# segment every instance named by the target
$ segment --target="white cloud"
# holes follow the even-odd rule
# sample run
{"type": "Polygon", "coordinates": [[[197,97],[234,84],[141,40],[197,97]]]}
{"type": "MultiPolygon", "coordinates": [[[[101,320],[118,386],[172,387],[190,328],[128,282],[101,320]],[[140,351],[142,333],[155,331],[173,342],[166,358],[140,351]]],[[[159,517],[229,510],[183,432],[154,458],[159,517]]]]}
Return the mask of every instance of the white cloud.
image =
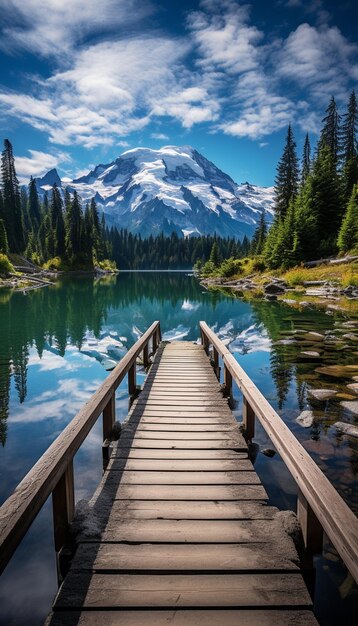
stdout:
{"type": "Polygon", "coordinates": [[[337,27],[327,27],[317,28],[304,22],[295,31],[291,32],[276,54],[274,59],[278,76],[282,79],[298,83],[301,88],[309,89],[309,94],[321,101],[326,101],[333,94],[339,98],[346,99],[349,84],[357,69],[354,59],[358,52],[358,46],[349,42],[342,34],[337,27]]]}
{"type": "Polygon", "coordinates": [[[229,0],[225,0],[218,4],[210,3],[202,3],[203,8],[214,9],[214,13],[201,11],[192,13],[187,20],[191,30],[193,39],[198,48],[201,58],[198,64],[207,69],[214,65],[228,72],[240,73],[256,68],[259,61],[259,49],[257,45],[263,38],[263,33],[254,26],[248,24],[249,13],[247,5],[241,6],[229,0]]]}
{"type": "MultiPolygon", "coordinates": [[[[42,0],[0,0],[0,4],[4,9],[3,48],[11,51],[20,48],[52,57],[54,70],[48,79],[32,78],[32,89],[27,93],[12,93],[0,89],[0,110],[4,116],[12,116],[47,134],[51,143],[65,146],[80,145],[88,148],[111,146],[129,147],[126,137],[131,133],[142,130],[157,118],[170,117],[187,129],[201,123],[209,124],[209,130],[257,140],[283,128],[290,122],[298,124],[315,133],[319,126],[317,111],[332,93],[343,100],[358,77],[357,46],[349,42],[336,27],[301,25],[285,39],[268,41],[263,31],[250,22],[250,8],[233,0],[201,0],[198,11],[192,11],[187,18],[187,35],[176,39],[161,33],[121,30],[131,20],[139,20],[153,9],[149,2],[143,1],[138,8],[134,0],[103,0],[100,7],[92,0],[49,0],[48,10],[44,12],[42,0]],[[304,91],[304,101],[299,100],[298,90],[304,91]]],[[[285,0],[286,6],[296,6],[323,16],[322,0],[304,3],[300,0],[285,0]]],[[[152,132],[152,139],[167,141],[166,132],[152,132]]]]}
{"type": "Polygon", "coordinates": [[[32,155],[30,157],[16,156],[16,169],[20,182],[25,182],[27,183],[30,176],[41,176],[50,169],[55,168],[61,163],[68,162],[71,160],[70,156],[66,153],[62,152],[58,152],[51,154],[31,149],[27,151],[32,155]]]}
{"type": "Polygon", "coordinates": [[[2,10],[2,36],[0,40],[0,45],[5,51],[23,49],[45,56],[63,56],[88,37],[95,34],[118,33],[118,29],[128,26],[129,23],[138,21],[153,11],[153,5],[144,0],[139,3],[134,0],[101,0],[100,4],[94,0],[46,0],[45,4],[42,0],[0,0],[0,6],[2,10]]]}
{"type": "Polygon", "coordinates": [[[151,133],[151,138],[158,140],[162,140],[164,141],[169,140],[169,136],[163,133],[151,133]]]}

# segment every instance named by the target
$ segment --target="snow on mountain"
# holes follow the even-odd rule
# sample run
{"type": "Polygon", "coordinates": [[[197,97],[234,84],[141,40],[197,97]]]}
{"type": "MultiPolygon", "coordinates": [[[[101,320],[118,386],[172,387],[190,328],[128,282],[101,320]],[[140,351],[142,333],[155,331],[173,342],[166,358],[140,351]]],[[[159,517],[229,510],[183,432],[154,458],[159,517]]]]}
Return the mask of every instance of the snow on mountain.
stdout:
{"type": "MultiPolygon", "coordinates": [[[[248,183],[236,184],[230,177],[190,146],[166,146],[158,150],[139,148],[126,151],[112,163],[99,165],[86,175],[67,183],[71,190],[76,189],[84,202],[95,196],[99,209],[104,211],[107,224],[127,229],[145,236],[162,232],[169,234],[173,231],[185,236],[216,233],[222,236],[235,236],[241,238],[246,234],[251,236],[260,218],[261,212],[265,211],[268,223],[272,221],[274,196],[272,187],[263,188],[248,183]]],[[[45,177],[37,180],[39,190],[43,191],[49,184],[49,178],[56,178],[52,170],[45,177]]]]}

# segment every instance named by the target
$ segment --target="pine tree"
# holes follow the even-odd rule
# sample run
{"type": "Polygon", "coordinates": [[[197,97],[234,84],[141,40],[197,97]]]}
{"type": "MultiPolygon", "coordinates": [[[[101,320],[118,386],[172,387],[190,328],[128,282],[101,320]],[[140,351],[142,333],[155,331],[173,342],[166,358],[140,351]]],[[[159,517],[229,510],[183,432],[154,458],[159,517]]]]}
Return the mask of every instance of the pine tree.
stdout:
{"type": "Polygon", "coordinates": [[[324,146],[327,146],[330,151],[334,165],[337,166],[339,149],[339,134],[340,114],[339,116],[337,105],[333,96],[332,97],[326,111],[326,116],[322,119],[323,126],[320,137],[319,144],[319,149],[324,146]]]}
{"type": "MultiPolygon", "coordinates": [[[[252,239],[250,252],[253,256],[262,254],[264,249],[265,242],[267,234],[267,226],[265,218],[265,211],[261,211],[260,221],[255,231],[252,239]]],[[[232,253],[227,256],[234,256],[232,253]]]]}
{"type": "Polygon", "coordinates": [[[63,210],[62,199],[58,188],[55,182],[52,189],[51,206],[50,204],[51,223],[54,235],[54,250],[55,256],[59,256],[62,257],[65,251],[65,227],[63,214],[63,210]]]}
{"type": "Polygon", "coordinates": [[[356,92],[352,91],[349,101],[346,114],[344,114],[341,132],[342,158],[343,164],[343,192],[345,201],[348,202],[355,184],[358,183],[358,152],[357,139],[358,117],[358,105],[355,93],[356,92]]]}
{"type": "Polygon", "coordinates": [[[74,191],[73,199],[67,209],[66,216],[66,255],[68,259],[75,260],[81,250],[81,231],[82,211],[77,191],[74,191]]]}
{"type": "Polygon", "coordinates": [[[317,220],[317,227],[320,234],[320,250],[316,250],[323,256],[327,256],[336,253],[336,242],[337,236],[343,217],[343,209],[341,187],[336,168],[336,164],[331,149],[324,143],[320,148],[312,170],[311,180],[312,210],[317,220]]]}
{"type": "Polygon", "coordinates": [[[217,241],[214,241],[214,242],[211,249],[210,256],[210,260],[216,268],[217,267],[218,267],[220,263],[220,259],[218,246],[217,241]]]}
{"type": "Polygon", "coordinates": [[[296,263],[317,258],[320,242],[317,219],[313,205],[312,186],[311,176],[309,177],[300,192],[295,202],[295,220],[294,233],[293,256],[296,263]]]}
{"type": "Polygon", "coordinates": [[[9,250],[8,245],[7,235],[4,222],[1,218],[0,221],[0,253],[7,254],[8,254],[9,250]]]}
{"type": "Polygon", "coordinates": [[[338,246],[341,252],[346,252],[353,251],[358,252],[358,184],[354,186],[347,208],[338,237],[338,246]]]}
{"type": "Polygon", "coordinates": [[[275,181],[275,194],[276,196],[275,209],[277,217],[284,217],[288,209],[290,201],[296,197],[298,188],[298,175],[299,171],[296,150],[296,143],[295,143],[291,125],[289,125],[287,133],[285,147],[277,168],[277,173],[275,181]]]}
{"type": "Polygon", "coordinates": [[[15,165],[12,146],[9,140],[5,138],[4,145],[4,149],[2,153],[1,166],[3,195],[3,199],[5,223],[8,238],[9,250],[15,252],[22,252],[25,247],[23,228],[21,213],[21,201],[19,184],[16,174],[15,165]]]}
{"type": "Polygon", "coordinates": [[[42,217],[40,203],[38,194],[35,180],[31,176],[29,186],[29,193],[28,208],[29,216],[32,228],[36,232],[40,225],[42,217]]]}
{"type": "Polygon", "coordinates": [[[302,161],[301,174],[301,184],[304,185],[310,173],[311,167],[311,149],[309,136],[307,132],[305,140],[303,151],[302,161]]]}

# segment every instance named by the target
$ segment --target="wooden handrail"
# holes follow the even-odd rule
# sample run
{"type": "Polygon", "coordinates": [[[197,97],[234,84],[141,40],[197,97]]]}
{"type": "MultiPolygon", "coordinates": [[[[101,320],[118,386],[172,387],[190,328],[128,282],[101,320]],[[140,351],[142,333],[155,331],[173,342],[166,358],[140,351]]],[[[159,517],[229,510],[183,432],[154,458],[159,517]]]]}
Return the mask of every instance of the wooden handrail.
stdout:
{"type": "Polygon", "coordinates": [[[358,519],[341,497],[333,486],[250,378],[238,363],[228,349],[203,320],[200,327],[204,348],[208,354],[210,344],[221,357],[224,368],[235,381],[244,397],[244,423],[247,429],[253,433],[253,418],[257,416],[298,486],[298,515],[307,549],[316,552],[321,542],[321,533],[323,529],[337,551],[356,582],[358,582],[358,519]]]}
{"type": "Polygon", "coordinates": [[[56,439],[19,484],[13,493],[0,508],[0,573],[4,570],[15,550],[50,494],[53,493],[53,501],[56,551],[60,549],[74,510],[74,491],[72,462],[75,454],[86,438],[99,416],[103,411],[103,424],[104,438],[108,437],[115,418],[114,394],[117,388],[128,372],[132,371],[131,383],[135,377],[136,359],[143,350],[147,351],[149,341],[153,338],[153,354],[160,341],[160,323],[156,320],[130,349],[98,389],[56,439]]]}

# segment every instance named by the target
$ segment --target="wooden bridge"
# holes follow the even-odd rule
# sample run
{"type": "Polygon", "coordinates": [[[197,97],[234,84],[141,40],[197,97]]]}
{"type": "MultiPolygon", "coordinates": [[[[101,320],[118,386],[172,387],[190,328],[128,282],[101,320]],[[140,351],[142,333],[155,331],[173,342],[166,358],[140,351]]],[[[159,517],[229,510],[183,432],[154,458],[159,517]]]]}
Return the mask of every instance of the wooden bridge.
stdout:
{"type": "Polygon", "coordinates": [[[287,515],[267,504],[267,495],[248,457],[247,440],[253,438],[255,416],[260,420],[298,485],[298,516],[306,549],[304,560],[306,564],[321,548],[323,531],[327,534],[356,580],[358,576],[358,520],[223,344],[203,321],[200,326],[202,345],[186,342],[161,343],[159,322],[155,322],[130,350],[90,400],[56,440],[0,509],[0,565],[3,569],[47,498],[52,492],[55,537],[60,587],[46,625],[51,626],[145,626],[171,624],[182,626],[206,625],[211,626],[308,626],[316,624],[294,543],[285,530],[287,515]],[[74,498],[73,457],[100,414],[103,414],[103,456],[105,468],[103,478],[85,514],[78,514],[70,530],[75,511],[74,498]],[[127,374],[130,394],[135,399],[118,441],[113,441],[115,416],[115,390],[127,374]],[[243,394],[243,436],[228,404],[234,379],[243,394]],[[150,368],[143,389],[139,392],[136,385],[136,361],[141,352],[144,365],[150,368]],[[220,370],[224,381],[220,386],[220,370]]]}

